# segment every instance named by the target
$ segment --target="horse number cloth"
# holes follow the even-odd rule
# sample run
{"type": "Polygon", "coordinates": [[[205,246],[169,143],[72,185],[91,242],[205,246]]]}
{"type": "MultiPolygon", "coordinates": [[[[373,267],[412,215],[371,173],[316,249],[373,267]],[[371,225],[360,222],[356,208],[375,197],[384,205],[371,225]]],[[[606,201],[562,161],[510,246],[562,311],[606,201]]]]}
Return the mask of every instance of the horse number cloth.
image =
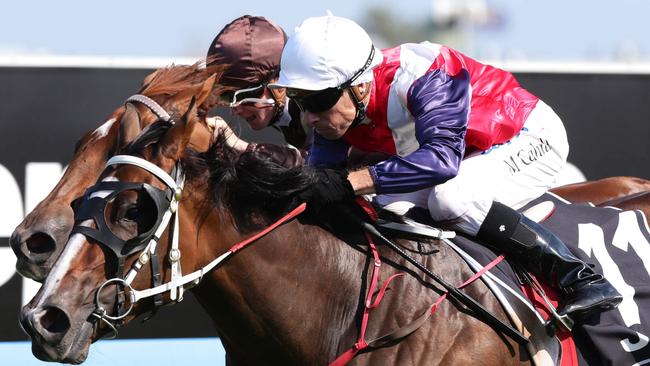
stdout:
{"type": "MultiPolygon", "coordinates": [[[[645,216],[638,211],[624,211],[614,208],[598,208],[584,204],[569,204],[557,196],[546,194],[522,207],[522,212],[542,202],[549,201],[553,202],[556,208],[552,215],[543,221],[543,225],[559,236],[576,256],[594,266],[594,270],[603,274],[624,297],[622,303],[615,309],[596,315],[582,324],[577,324],[573,330],[573,336],[577,349],[579,365],[639,365],[650,364],[650,233],[645,216]]],[[[464,244],[469,241],[460,239],[453,242],[465,249],[482,264],[487,263],[494,255],[481,258],[482,254],[464,244]]]]}

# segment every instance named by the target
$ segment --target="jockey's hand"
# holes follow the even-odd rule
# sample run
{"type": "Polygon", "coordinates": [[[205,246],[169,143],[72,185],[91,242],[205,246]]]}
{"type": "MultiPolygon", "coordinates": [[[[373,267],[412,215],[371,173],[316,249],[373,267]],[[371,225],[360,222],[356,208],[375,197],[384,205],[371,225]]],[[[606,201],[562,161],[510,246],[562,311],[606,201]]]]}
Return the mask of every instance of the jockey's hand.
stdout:
{"type": "Polygon", "coordinates": [[[206,126],[211,130],[213,135],[213,139],[215,139],[217,135],[222,134],[230,130],[229,126],[225,120],[219,116],[210,116],[205,118],[206,126]]]}
{"type": "Polygon", "coordinates": [[[206,117],[206,124],[212,132],[212,142],[215,142],[219,137],[224,138],[226,144],[239,152],[243,152],[247,149],[249,144],[245,141],[240,139],[238,135],[234,133],[226,121],[222,118],[218,116],[214,116],[210,117],[206,117]]]}
{"type": "Polygon", "coordinates": [[[307,202],[309,210],[318,209],[322,206],[330,205],[348,200],[353,200],[355,196],[354,190],[351,184],[347,178],[348,174],[347,170],[343,169],[336,170],[334,169],[313,169],[314,182],[309,187],[299,194],[299,199],[304,202],[307,202]]]}

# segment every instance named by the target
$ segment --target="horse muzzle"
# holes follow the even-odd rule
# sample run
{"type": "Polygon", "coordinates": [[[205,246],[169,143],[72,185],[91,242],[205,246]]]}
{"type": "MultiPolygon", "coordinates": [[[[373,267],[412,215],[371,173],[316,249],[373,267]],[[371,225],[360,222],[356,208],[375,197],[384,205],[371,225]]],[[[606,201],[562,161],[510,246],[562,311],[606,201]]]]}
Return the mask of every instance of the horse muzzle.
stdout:
{"type": "Polygon", "coordinates": [[[45,219],[39,219],[38,215],[26,218],[14,231],[10,239],[10,245],[17,258],[16,269],[22,276],[33,279],[38,282],[43,282],[61,252],[70,232],[72,228],[73,220],[72,209],[69,213],[67,210],[57,210],[47,214],[45,219]]]}
{"type": "Polygon", "coordinates": [[[72,326],[70,314],[62,307],[51,305],[45,305],[34,308],[27,305],[21,310],[20,323],[23,329],[32,339],[32,354],[42,361],[78,364],[84,362],[87,357],[92,338],[93,328],[91,322],[85,321],[78,326],[72,326]]]}

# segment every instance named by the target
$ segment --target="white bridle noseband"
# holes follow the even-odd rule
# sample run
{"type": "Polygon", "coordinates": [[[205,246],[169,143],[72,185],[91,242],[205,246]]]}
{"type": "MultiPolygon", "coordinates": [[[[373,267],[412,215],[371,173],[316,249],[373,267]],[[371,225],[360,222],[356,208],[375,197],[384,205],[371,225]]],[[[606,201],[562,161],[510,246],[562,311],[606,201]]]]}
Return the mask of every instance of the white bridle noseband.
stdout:
{"type": "MultiPolygon", "coordinates": [[[[117,165],[134,165],[147,171],[162,181],[173,193],[171,200],[158,226],[150,237],[146,247],[141,251],[138,259],[123,278],[116,277],[106,281],[96,290],[96,308],[92,315],[107,324],[114,332],[113,339],[117,334],[117,327],[110,321],[119,321],[128,315],[137,301],[169,291],[171,300],[178,302],[183,300],[184,290],[198,284],[203,276],[229,256],[232,252],[226,252],[203,267],[183,277],[180,263],[181,253],[179,246],[179,214],[178,210],[184,184],[184,175],[177,164],[177,175],[176,179],[156,165],[139,157],[127,155],[118,155],[109,159],[104,168],[117,165]],[[170,228],[171,243],[168,255],[171,268],[171,278],[169,282],[143,290],[136,290],[131,285],[141,268],[147,264],[155,254],[159,238],[167,228],[173,219],[174,224],[170,228]],[[127,288],[130,305],[124,313],[113,316],[108,315],[100,300],[101,291],[108,285],[113,283],[120,284],[127,288]]],[[[135,95],[128,98],[126,102],[138,102],[143,104],[162,120],[174,123],[169,115],[158,103],[143,95],[135,95]]]]}
{"type": "MultiPolygon", "coordinates": [[[[179,245],[179,206],[185,179],[179,164],[175,167],[175,178],[156,165],[139,157],[127,155],[118,155],[109,159],[106,164],[106,168],[117,165],[132,165],[144,169],[162,181],[172,192],[171,197],[167,196],[169,204],[162,215],[157,227],[153,228],[148,237],[143,238],[142,242],[149,240],[141,251],[138,258],[124,277],[120,278],[119,270],[117,277],[109,279],[99,286],[96,293],[96,310],[90,315],[107,324],[113,331],[113,338],[117,336],[117,326],[111,321],[120,321],[130,313],[135,303],[142,299],[169,292],[171,301],[179,302],[183,300],[184,291],[199,284],[204,275],[211,271],[231,255],[267,234],[279,226],[295,217],[305,210],[306,204],[302,204],[280,219],[260,232],[232,246],[228,250],[199,269],[186,275],[182,274],[180,261],[181,257],[181,251],[179,245]],[[150,262],[154,269],[154,262],[151,258],[157,258],[156,251],[159,239],[173,219],[174,224],[169,228],[171,241],[168,257],[171,268],[171,277],[169,282],[151,287],[143,290],[137,290],[132,287],[132,283],[143,266],[150,262]],[[120,305],[117,316],[109,316],[100,302],[101,291],[108,285],[114,283],[124,286],[128,290],[129,308],[123,313],[119,315],[120,305]]],[[[137,101],[146,105],[160,118],[173,124],[173,120],[169,116],[156,102],[145,96],[137,95],[129,98],[127,102],[137,101]]],[[[120,188],[118,187],[108,194],[116,194],[120,188]]],[[[154,307],[162,304],[154,301],[154,307]]]]}

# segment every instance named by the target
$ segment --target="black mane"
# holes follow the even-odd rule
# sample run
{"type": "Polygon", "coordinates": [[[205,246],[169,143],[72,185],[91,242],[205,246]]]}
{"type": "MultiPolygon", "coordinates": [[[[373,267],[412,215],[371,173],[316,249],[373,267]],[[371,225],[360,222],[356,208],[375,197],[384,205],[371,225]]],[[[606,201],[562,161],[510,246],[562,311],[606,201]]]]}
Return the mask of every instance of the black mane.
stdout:
{"type": "MultiPolygon", "coordinates": [[[[227,144],[227,136],[220,135],[207,151],[201,153],[186,147],[180,162],[188,183],[188,188],[201,190],[205,196],[200,209],[204,215],[199,220],[205,219],[214,210],[227,210],[232,218],[237,229],[244,234],[266,227],[302,203],[298,195],[312,185],[317,179],[314,169],[308,166],[302,166],[287,168],[269,158],[267,154],[255,152],[240,153],[227,144]]],[[[301,215],[301,222],[320,226],[333,233],[342,241],[364,242],[365,240],[354,220],[350,221],[350,214],[366,220],[368,215],[352,200],[335,205],[308,209],[307,215],[301,215]],[[341,209],[346,209],[346,213],[342,214],[341,209]]],[[[156,144],[173,125],[168,122],[158,122],[151,125],[123,150],[126,154],[142,155],[148,147],[150,156],[156,155],[156,144]]]]}
{"type": "Polygon", "coordinates": [[[184,156],[182,163],[188,179],[193,179],[197,175],[209,172],[208,185],[209,201],[208,210],[220,205],[229,210],[238,229],[242,231],[249,231],[256,230],[269,224],[288,212],[299,204],[297,194],[305,189],[314,182],[314,175],[310,169],[304,167],[286,168],[259,154],[254,152],[239,153],[226,144],[226,136],[219,136],[211,148],[205,153],[188,152],[184,156]]]}
{"type": "MultiPolygon", "coordinates": [[[[238,229],[242,231],[251,231],[267,225],[298,205],[297,193],[301,192],[314,182],[314,175],[311,169],[304,167],[287,168],[255,152],[239,153],[226,143],[226,136],[218,136],[215,143],[204,153],[198,153],[191,149],[186,149],[181,160],[181,164],[188,180],[205,179],[207,184],[207,201],[203,204],[206,213],[217,207],[228,209],[238,229]]],[[[160,121],[149,126],[133,141],[124,148],[122,153],[141,156],[145,148],[152,147],[166,134],[172,125],[168,122],[160,121]]]]}

